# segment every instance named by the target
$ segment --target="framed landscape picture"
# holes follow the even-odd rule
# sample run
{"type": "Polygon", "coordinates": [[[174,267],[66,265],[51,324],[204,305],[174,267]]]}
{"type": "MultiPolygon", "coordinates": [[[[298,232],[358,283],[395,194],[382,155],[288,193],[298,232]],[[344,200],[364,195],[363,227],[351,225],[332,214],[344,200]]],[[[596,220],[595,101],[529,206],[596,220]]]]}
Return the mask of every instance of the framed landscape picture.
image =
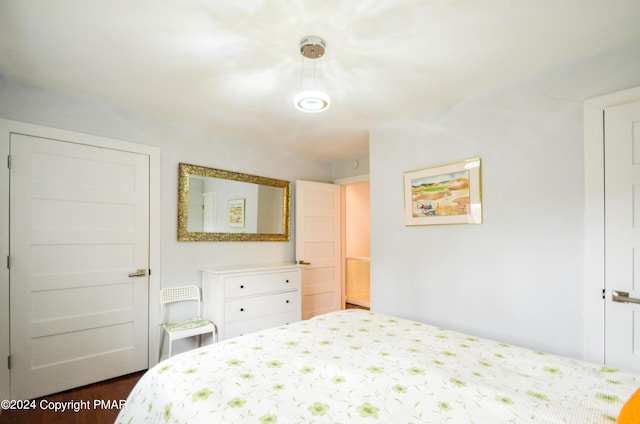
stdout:
{"type": "Polygon", "coordinates": [[[405,225],[477,224],[482,223],[481,183],[481,158],[473,158],[458,162],[404,173],[404,197],[405,201],[404,216],[405,225]]]}
{"type": "Polygon", "coordinates": [[[229,216],[229,227],[238,227],[243,228],[245,225],[245,198],[240,198],[238,199],[233,199],[229,200],[228,204],[229,216]]]}

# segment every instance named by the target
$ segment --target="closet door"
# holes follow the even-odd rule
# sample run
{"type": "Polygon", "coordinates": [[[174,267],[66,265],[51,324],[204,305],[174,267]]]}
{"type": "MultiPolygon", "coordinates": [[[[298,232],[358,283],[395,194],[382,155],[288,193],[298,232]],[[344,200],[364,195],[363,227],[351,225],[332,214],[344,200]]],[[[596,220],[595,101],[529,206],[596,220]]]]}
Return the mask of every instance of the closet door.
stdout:
{"type": "Polygon", "coordinates": [[[604,109],[605,174],[605,282],[607,295],[605,301],[605,362],[610,365],[640,372],[640,101],[604,109]]]}
{"type": "MultiPolygon", "coordinates": [[[[614,183],[616,168],[622,167],[621,171],[628,174],[636,161],[630,152],[631,143],[635,144],[634,154],[639,153],[637,139],[639,132],[638,124],[622,125],[622,139],[605,129],[618,126],[611,119],[615,119],[615,109],[619,106],[640,102],[640,86],[585,101],[583,110],[584,122],[584,199],[585,203],[584,216],[584,241],[585,245],[584,276],[584,330],[585,359],[599,363],[605,363],[605,350],[607,350],[607,363],[613,366],[618,366],[611,362],[611,346],[604,346],[613,341],[610,334],[605,338],[605,326],[615,326],[615,317],[612,322],[607,315],[615,308],[621,312],[632,308],[624,308],[625,304],[612,301],[612,290],[623,290],[628,287],[632,261],[629,255],[629,244],[620,247],[623,251],[622,273],[624,277],[622,281],[613,281],[616,277],[610,273],[617,266],[613,263],[605,264],[610,253],[607,249],[616,249],[615,237],[605,242],[605,220],[609,234],[616,231],[615,226],[620,224],[622,233],[627,229],[633,231],[630,223],[632,215],[632,206],[629,200],[633,196],[637,197],[633,181],[622,176],[618,183],[614,183]],[[615,221],[611,219],[619,213],[623,215],[621,220],[615,221]],[[612,196],[616,190],[623,195],[618,199],[612,196]],[[627,152],[621,154],[609,149],[617,150],[621,148],[627,152]],[[606,214],[613,213],[605,218],[605,208],[612,209],[606,214]],[[628,136],[632,134],[636,137],[634,142],[628,136]],[[617,201],[621,210],[615,211],[617,201]],[[622,143],[616,147],[616,138],[622,143]],[[605,179],[608,187],[605,191],[605,179]],[[607,173],[614,170],[614,174],[607,173]]],[[[629,334],[625,329],[629,329],[628,323],[623,322],[623,327],[613,330],[621,334],[629,334]]],[[[631,346],[631,342],[623,337],[622,348],[631,346]]]]}
{"type": "Polygon", "coordinates": [[[10,234],[11,396],[15,399],[29,399],[148,368],[148,353],[149,179],[149,155],[24,135],[12,134],[10,141],[11,164],[10,177],[10,234]]]}

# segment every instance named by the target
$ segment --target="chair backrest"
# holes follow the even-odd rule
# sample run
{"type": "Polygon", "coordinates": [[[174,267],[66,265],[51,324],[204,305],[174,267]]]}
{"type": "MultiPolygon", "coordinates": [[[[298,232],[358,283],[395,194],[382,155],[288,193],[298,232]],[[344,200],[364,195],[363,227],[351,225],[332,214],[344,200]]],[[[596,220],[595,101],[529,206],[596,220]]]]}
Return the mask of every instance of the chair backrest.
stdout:
{"type": "MultiPolygon", "coordinates": [[[[170,287],[161,289],[160,294],[160,299],[161,315],[163,315],[163,309],[166,304],[175,302],[190,301],[196,301],[198,307],[196,316],[201,317],[201,302],[200,287],[193,285],[186,286],[170,287]]],[[[160,318],[164,320],[164,316],[160,318]]]]}

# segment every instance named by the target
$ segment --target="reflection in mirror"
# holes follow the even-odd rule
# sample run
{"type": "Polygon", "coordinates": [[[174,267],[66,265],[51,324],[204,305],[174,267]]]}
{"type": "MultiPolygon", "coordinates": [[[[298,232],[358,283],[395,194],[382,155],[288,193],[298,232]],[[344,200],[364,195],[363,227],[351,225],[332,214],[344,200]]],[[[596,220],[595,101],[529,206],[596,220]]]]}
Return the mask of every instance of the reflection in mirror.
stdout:
{"type": "Polygon", "coordinates": [[[178,241],[241,241],[246,240],[285,241],[289,239],[289,200],[290,183],[285,181],[180,163],[179,168],[178,241]]]}

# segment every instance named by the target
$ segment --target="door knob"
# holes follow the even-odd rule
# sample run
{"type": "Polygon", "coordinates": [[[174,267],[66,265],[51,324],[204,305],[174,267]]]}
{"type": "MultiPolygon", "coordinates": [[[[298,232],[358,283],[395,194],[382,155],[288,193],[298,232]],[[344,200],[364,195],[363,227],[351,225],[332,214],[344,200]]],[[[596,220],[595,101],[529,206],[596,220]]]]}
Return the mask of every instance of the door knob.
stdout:
{"type": "Polygon", "coordinates": [[[298,264],[303,265],[311,265],[311,263],[309,262],[307,262],[303,260],[299,260],[298,263],[298,264]]]}
{"type": "Polygon", "coordinates": [[[137,277],[146,276],[147,270],[145,269],[137,269],[137,271],[128,274],[129,277],[137,277]]]}

